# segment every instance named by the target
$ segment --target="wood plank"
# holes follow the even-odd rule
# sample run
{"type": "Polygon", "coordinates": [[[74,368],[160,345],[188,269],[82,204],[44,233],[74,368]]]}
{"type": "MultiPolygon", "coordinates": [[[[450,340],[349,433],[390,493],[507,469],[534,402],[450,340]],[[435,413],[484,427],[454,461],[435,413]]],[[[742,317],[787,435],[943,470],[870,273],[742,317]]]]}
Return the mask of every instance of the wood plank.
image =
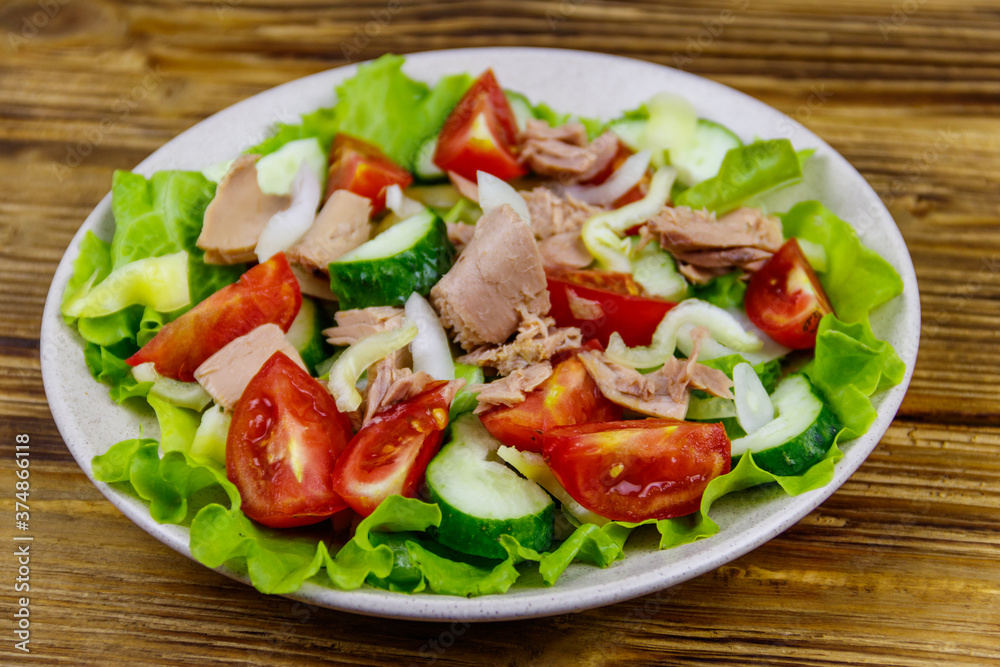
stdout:
{"type": "MultiPolygon", "coordinates": [[[[373,623],[364,618],[261,595],[179,556],[134,526],[87,483],[71,461],[38,457],[32,467],[40,498],[34,503],[38,585],[32,612],[49,620],[39,625],[38,642],[50,656],[73,662],[73,647],[93,636],[117,636],[141,662],[170,651],[180,659],[207,664],[246,662],[257,664],[317,664],[334,652],[368,664],[424,656],[457,665],[479,664],[483,652],[516,664],[564,664],[568,654],[580,665],[635,660],[666,650],[678,664],[863,664],[902,665],[977,664],[1000,656],[1000,571],[994,565],[1000,542],[1000,463],[994,455],[1000,445],[1000,429],[896,422],[865,465],[830,500],[785,534],[730,564],[673,589],[604,609],[540,620],[480,625],[405,622],[373,623]],[[198,640],[206,634],[215,638],[210,646],[198,640]]],[[[60,447],[59,439],[32,440],[39,453],[60,447]]],[[[107,660],[118,647],[103,645],[93,656],[107,660]]]]}
{"type": "MultiPolygon", "coordinates": [[[[386,1],[329,2],[322,0],[59,0],[59,10],[22,43],[15,40],[46,3],[14,0],[0,7],[0,276],[0,444],[7,453],[16,432],[32,435],[33,524],[39,537],[33,561],[33,657],[52,663],[91,663],[180,664],[546,664],[881,665],[1000,664],[1000,467],[1000,277],[1000,4],[942,0],[916,2],[687,0],[584,3],[573,0],[408,0],[369,40],[357,37],[386,1]],[[664,593],[587,612],[534,621],[476,625],[393,622],[307,607],[286,599],[262,596],[168,550],[120,515],[82,475],[54,427],[40,382],[37,341],[42,305],[56,264],[77,227],[108,190],[114,168],[130,168],[165,142],[212,113],[274,85],[343,64],[357,38],[357,61],[384,54],[470,46],[554,46],[616,53],[674,66],[732,85],[797,118],[852,162],[886,202],[907,241],[919,279],[923,312],[921,355],[899,417],[865,465],[821,507],[783,535],[733,563],[664,593]]],[[[3,662],[23,659],[6,643],[0,647],[3,662]]],[[[0,457],[0,476],[11,480],[11,457],[0,457]]]]}

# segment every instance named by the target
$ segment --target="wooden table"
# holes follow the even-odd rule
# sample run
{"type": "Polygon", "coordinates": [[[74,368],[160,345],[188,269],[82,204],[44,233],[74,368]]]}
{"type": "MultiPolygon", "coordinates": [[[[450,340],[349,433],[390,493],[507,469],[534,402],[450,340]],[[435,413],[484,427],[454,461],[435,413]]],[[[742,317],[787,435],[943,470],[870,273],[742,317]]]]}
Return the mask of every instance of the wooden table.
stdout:
{"type": "MultiPolygon", "coordinates": [[[[824,1],[559,2],[368,0],[332,3],[255,0],[117,0],[15,0],[0,7],[0,214],[0,435],[3,488],[13,496],[15,433],[30,433],[32,465],[31,658],[45,662],[189,664],[355,662],[367,664],[528,664],[897,665],[1000,664],[1000,106],[1000,3],[950,0],[824,1]],[[550,619],[475,625],[389,621],[306,607],[283,598],[262,596],[175,553],[141,531],[104,500],[78,468],[55,429],[41,385],[38,354],[39,319],[51,275],[73,233],[109,187],[112,169],[131,167],[182,130],[241,99],[291,79],[383,53],[485,45],[536,45],[605,51],[676,66],[738,88],[797,118],[848,158],[885,199],[906,238],[919,276],[924,318],[919,363],[899,416],[865,465],[833,497],[786,534],[726,566],[657,596],[550,619]]],[[[12,647],[13,592],[4,592],[2,661],[26,659],[12,647]]],[[[11,582],[16,568],[10,547],[3,547],[3,582],[11,582]]],[[[7,513],[3,530],[9,546],[14,518],[7,513]]]]}

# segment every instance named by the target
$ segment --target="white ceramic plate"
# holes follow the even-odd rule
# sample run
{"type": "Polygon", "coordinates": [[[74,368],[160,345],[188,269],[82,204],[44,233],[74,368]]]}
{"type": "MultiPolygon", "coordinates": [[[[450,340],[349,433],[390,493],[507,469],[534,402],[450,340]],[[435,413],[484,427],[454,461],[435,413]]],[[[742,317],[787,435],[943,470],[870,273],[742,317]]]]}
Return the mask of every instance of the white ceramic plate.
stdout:
{"type": "MultiPolygon", "coordinates": [[[[780,534],[824,501],[860,466],[888,427],[903,398],[916,357],[920,323],[917,284],[907,249],[894,221],[873,190],[849,163],[819,138],[787,116],[746,95],[706,79],[650,63],[594,53],[526,48],[490,48],[432,52],[409,56],[405,68],[411,76],[431,82],[445,74],[465,71],[475,74],[491,66],[503,86],[525,93],[533,102],[544,101],[557,108],[589,116],[612,117],[662,91],[678,92],[692,102],[701,116],[724,123],[744,139],[789,137],[797,149],[816,148],[803,183],[780,194],[773,210],[784,210],[796,201],[814,197],[855,226],[866,245],[876,250],[895,267],[904,280],[905,293],[873,314],[874,333],[890,341],[909,369],[903,383],[875,397],[878,418],[867,435],[844,446],[845,456],[837,465],[834,480],[824,488],[792,498],[761,489],[726,497],[715,504],[711,514],[723,528],[715,537],[671,550],[657,551],[655,531],[638,531],[630,540],[625,559],[604,570],[581,564],[571,566],[553,588],[518,584],[506,594],[467,599],[429,594],[402,595],[369,588],[344,592],[308,584],[295,596],[318,605],[377,616],[432,620],[492,620],[538,617],[597,607],[664,589],[721,566],[780,534]]],[[[59,317],[59,303],[83,234],[88,230],[110,240],[113,228],[110,193],[95,208],[71,243],[53,279],[43,316],[41,351],[44,385],[53,415],[66,444],[85,473],[92,478],[91,459],[120,440],[139,436],[141,423],[147,433],[157,433],[155,420],[128,412],[110,400],[104,386],[91,379],[84,364],[80,339],[59,317]]],[[[230,158],[261,140],[276,121],[294,121],[301,113],[334,103],[334,86],[355,73],[356,65],[308,76],[254,96],[203,121],[156,151],[135,169],[146,176],[164,169],[200,169],[230,158]]],[[[187,529],[155,523],[141,501],[94,481],[103,494],[137,525],[176,551],[190,557],[187,529]]]]}

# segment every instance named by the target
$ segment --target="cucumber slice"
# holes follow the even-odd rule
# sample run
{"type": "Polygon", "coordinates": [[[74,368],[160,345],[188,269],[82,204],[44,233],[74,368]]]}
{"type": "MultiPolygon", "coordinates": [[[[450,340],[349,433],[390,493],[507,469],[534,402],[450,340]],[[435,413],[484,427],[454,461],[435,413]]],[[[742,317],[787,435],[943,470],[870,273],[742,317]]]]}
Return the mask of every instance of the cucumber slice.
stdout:
{"type": "Polygon", "coordinates": [[[523,132],[526,126],[527,121],[536,117],[533,109],[527,97],[520,93],[512,91],[504,91],[507,99],[513,113],[518,130],[523,132]]]}
{"type": "Polygon", "coordinates": [[[727,151],[743,145],[739,137],[722,125],[705,119],[699,119],[695,131],[694,143],[690,146],[673,148],[670,152],[670,163],[677,168],[679,181],[689,186],[694,185],[717,175],[727,151]]]}
{"type": "Polygon", "coordinates": [[[327,156],[317,138],[306,138],[287,143],[275,152],[261,158],[256,164],[258,185],[265,194],[284,195],[291,191],[292,184],[302,162],[306,163],[316,176],[322,190],[325,185],[327,174],[327,156]]]}
{"type": "Polygon", "coordinates": [[[825,404],[808,379],[803,374],[792,374],[780,383],[771,398],[777,415],[775,419],[751,434],[732,441],[732,457],[736,458],[749,451],[760,468],[777,475],[787,476],[801,474],[823,457],[832,445],[842,426],[834,413],[825,404]]]}
{"type": "Polygon", "coordinates": [[[376,306],[401,306],[414,291],[426,296],[432,287],[450,268],[455,256],[455,248],[448,239],[446,224],[431,211],[426,210],[397,224],[329,264],[331,289],[337,296],[342,309],[352,309],[376,306]]]}
{"type": "Polygon", "coordinates": [[[631,149],[635,151],[641,150],[645,147],[644,140],[648,120],[644,119],[622,119],[610,123],[608,128],[616,134],[623,143],[631,149]]]}
{"type": "Polygon", "coordinates": [[[690,286],[680,273],[673,257],[659,246],[657,242],[648,243],[641,251],[635,252],[640,240],[640,236],[631,236],[633,252],[631,258],[633,277],[644,289],[649,294],[678,302],[690,296],[690,286]]]}
{"type": "Polygon", "coordinates": [[[504,558],[507,554],[497,540],[503,534],[512,535],[523,546],[540,551],[548,549],[552,542],[555,504],[540,486],[529,480],[522,478],[495,457],[501,443],[489,434],[475,415],[465,415],[452,425],[452,439],[431,462],[426,471],[426,480],[431,501],[440,505],[443,520],[433,533],[439,542],[460,552],[491,558],[504,558]]]}
{"type": "Polygon", "coordinates": [[[438,135],[434,135],[425,140],[419,147],[414,167],[414,174],[420,181],[427,182],[434,182],[444,180],[447,176],[433,161],[437,149],[438,135]]]}
{"type": "Polygon", "coordinates": [[[303,296],[300,310],[286,334],[287,341],[298,351],[310,374],[316,375],[316,365],[325,359],[330,353],[330,349],[322,332],[327,323],[323,312],[312,298],[303,296]]]}

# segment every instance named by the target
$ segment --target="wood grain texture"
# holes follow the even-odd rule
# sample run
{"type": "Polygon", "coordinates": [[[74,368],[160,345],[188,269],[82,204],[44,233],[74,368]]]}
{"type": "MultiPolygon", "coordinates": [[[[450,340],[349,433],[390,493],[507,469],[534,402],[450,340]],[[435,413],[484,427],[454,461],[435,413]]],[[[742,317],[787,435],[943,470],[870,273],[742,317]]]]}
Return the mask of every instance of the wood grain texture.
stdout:
{"type": "MultiPolygon", "coordinates": [[[[32,660],[68,664],[449,664],[891,665],[1000,664],[1000,145],[1000,4],[934,0],[883,2],[852,0],[553,2],[481,0],[426,2],[403,0],[384,26],[376,18],[391,5],[382,0],[348,2],[232,0],[195,1],[15,0],[0,7],[0,276],[0,478],[13,485],[13,434],[31,433],[33,483],[32,660]],[[317,71],[386,53],[487,45],[556,46],[616,53],[678,67],[732,85],[791,115],[821,136],[858,168],[889,206],[909,246],[920,284],[923,315],[921,354],[899,417],[865,465],[826,503],[782,536],[724,567],[663,593],[597,610],[547,619],[473,626],[369,619],[260,595],[170,551],[124,518],[86,481],[55,430],[41,386],[37,340],[42,305],[54,269],[74,231],[109,188],[112,169],[129,167],[197,121],[261,90],[317,71]]],[[[3,662],[21,659],[6,641],[0,647],[3,662]]],[[[5,595],[4,619],[14,601],[5,595]]]]}

